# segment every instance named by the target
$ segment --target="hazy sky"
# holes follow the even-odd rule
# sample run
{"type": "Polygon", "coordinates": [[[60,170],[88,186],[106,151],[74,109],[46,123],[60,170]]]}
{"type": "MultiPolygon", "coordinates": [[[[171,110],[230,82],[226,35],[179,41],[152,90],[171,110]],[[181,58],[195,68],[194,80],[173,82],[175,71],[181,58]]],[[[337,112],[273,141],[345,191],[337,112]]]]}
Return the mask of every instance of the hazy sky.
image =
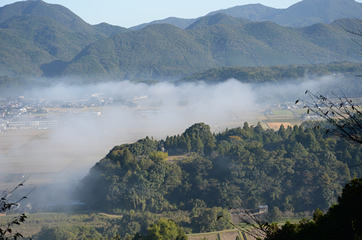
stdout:
{"type": "MultiPolygon", "coordinates": [[[[135,0],[131,1],[119,0],[108,0],[104,1],[94,0],[45,0],[45,2],[63,5],[79,16],[88,23],[93,24],[104,22],[115,25],[126,27],[130,27],[155,20],[163,19],[169,17],[194,18],[205,15],[212,11],[228,8],[240,5],[255,3],[260,3],[266,6],[277,8],[286,8],[300,1],[298,0],[228,0],[224,1],[216,0],[185,0],[181,1],[169,0],[135,0]]],[[[14,0],[0,0],[0,6],[3,6],[15,2],[14,0]]]]}

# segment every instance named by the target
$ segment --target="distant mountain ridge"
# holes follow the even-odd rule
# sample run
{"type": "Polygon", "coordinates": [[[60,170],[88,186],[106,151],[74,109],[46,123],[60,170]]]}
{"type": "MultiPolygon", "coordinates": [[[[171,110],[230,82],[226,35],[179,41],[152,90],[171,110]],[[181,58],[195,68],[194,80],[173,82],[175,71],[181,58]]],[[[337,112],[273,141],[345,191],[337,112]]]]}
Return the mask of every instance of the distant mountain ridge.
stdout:
{"type": "MultiPolygon", "coordinates": [[[[105,36],[100,36],[105,33],[102,31],[100,26],[98,26],[98,29],[91,25],[87,23],[68,9],[60,5],[56,4],[49,4],[45,2],[41,1],[20,1],[12,4],[6,5],[0,8],[0,23],[5,21],[13,17],[18,16],[36,16],[47,17],[52,19],[58,23],[71,30],[87,34],[94,35],[101,35],[98,37],[101,38],[105,36]]],[[[121,27],[115,27],[112,33],[114,33],[126,31],[126,29],[121,27]]],[[[107,24],[103,24],[103,27],[108,27],[112,25],[107,24]]]]}
{"type": "MultiPolygon", "coordinates": [[[[342,19],[329,24],[320,23],[300,28],[285,27],[270,21],[255,22],[239,17],[233,17],[224,13],[211,14],[196,20],[185,29],[168,24],[152,24],[140,30],[133,31],[104,23],[92,26],[64,7],[39,1],[27,1],[11,4],[0,8],[0,76],[66,76],[71,75],[117,79],[175,79],[212,68],[235,66],[260,66],[326,63],[333,61],[361,61],[362,57],[355,51],[359,46],[350,39],[354,37],[345,30],[360,30],[361,22],[356,19],[342,19]]],[[[269,8],[262,10],[271,14],[275,11],[269,8]]],[[[317,0],[322,2],[328,0],[317,0]]]]}
{"type": "MultiPolygon", "coordinates": [[[[231,8],[214,11],[207,14],[206,16],[222,13],[237,18],[241,18],[253,21],[271,21],[283,26],[298,27],[308,26],[317,23],[331,23],[336,20],[343,18],[355,18],[360,19],[362,16],[362,4],[353,0],[303,0],[285,9],[277,9],[259,4],[250,4],[232,7],[231,8]]],[[[145,23],[131,28],[137,30],[141,29],[146,26],[152,24],[167,23],[182,28],[186,28],[199,19],[166,18],[162,20],[157,20],[149,23],[145,23]]]]}
{"type": "Polygon", "coordinates": [[[226,25],[238,25],[236,24],[251,22],[247,20],[242,18],[238,18],[232,17],[228,15],[222,13],[218,13],[213,15],[207,16],[200,18],[186,28],[187,29],[195,29],[203,27],[215,25],[219,24],[226,25]]]}
{"type": "Polygon", "coordinates": [[[149,23],[145,23],[129,28],[132,30],[139,30],[149,25],[156,24],[170,24],[182,29],[185,29],[192,24],[199,18],[193,19],[187,19],[172,17],[167,18],[162,20],[156,20],[149,23]]]}
{"type": "Polygon", "coordinates": [[[198,27],[183,30],[168,24],[161,24],[151,25],[139,31],[114,35],[109,38],[95,42],[86,48],[69,63],[62,74],[90,75],[103,74],[111,78],[130,79],[165,79],[176,78],[212,68],[226,66],[251,66],[325,63],[333,61],[361,61],[362,57],[355,52],[357,45],[351,39],[351,35],[344,29],[360,25],[359,20],[353,19],[340,20],[330,24],[318,24],[303,28],[293,28],[283,27],[271,22],[254,22],[242,21],[223,14],[207,16],[204,22],[201,18],[198,27]],[[234,24],[218,24],[222,22],[230,22],[234,24]]]}
{"type": "Polygon", "coordinates": [[[353,0],[304,0],[291,6],[284,11],[283,14],[279,14],[275,16],[271,19],[266,19],[274,22],[281,25],[285,26],[289,26],[298,27],[311,25],[317,23],[331,23],[336,20],[344,18],[355,18],[360,19],[362,16],[362,7],[361,3],[358,3],[353,0]]]}
{"type": "Polygon", "coordinates": [[[274,16],[281,14],[281,13],[286,10],[282,9],[277,9],[270,7],[268,7],[258,3],[259,4],[249,4],[238,6],[233,7],[226,9],[219,10],[211,12],[206,16],[208,16],[220,13],[226,14],[234,17],[247,19],[251,21],[265,21],[269,20],[274,16]]]}

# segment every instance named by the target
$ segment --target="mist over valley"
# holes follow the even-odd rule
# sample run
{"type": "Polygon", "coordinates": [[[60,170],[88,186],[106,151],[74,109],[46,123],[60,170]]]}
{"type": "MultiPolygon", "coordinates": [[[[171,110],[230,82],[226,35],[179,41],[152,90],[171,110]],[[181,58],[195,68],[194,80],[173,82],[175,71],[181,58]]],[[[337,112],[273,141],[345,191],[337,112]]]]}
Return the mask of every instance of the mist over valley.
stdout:
{"type": "MultiPolygon", "coordinates": [[[[55,196],[48,195],[45,201],[56,201],[60,195],[63,202],[65,197],[89,171],[92,166],[106,155],[114,146],[134,142],[147,136],[159,140],[165,140],[167,136],[178,135],[195,123],[203,122],[210,125],[212,133],[219,133],[231,128],[240,127],[246,122],[255,126],[259,121],[265,129],[269,129],[276,122],[274,128],[279,129],[280,119],[270,119],[271,109],[285,111],[284,124],[299,124],[303,121],[302,116],[306,111],[294,104],[297,97],[303,97],[302,88],[314,91],[336,89],[340,81],[355,81],[348,76],[333,75],[328,76],[278,82],[256,83],[245,83],[232,79],[214,84],[208,84],[203,81],[177,84],[162,82],[151,84],[129,82],[131,81],[100,83],[92,85],[74,85],[58,84],[51,87],[33,88],[21,91],[21,97],[8,97],[1,100],[3,112],[3,131],[0,136],[1,146],[1,171],[3,186],[11,186],[24,177],[31,176],[27,182],[31,186],[37,185],[39,195],[43,186],[55,184],[60,189],[55,196]]],[[[70,195],[68,201],[75,197],[70,195]]],[[[37,197],[35,202],[41,201],[37,197]]]]}
{"type": "Polygon", "coordinates": [[[259,221],[275,234],[279,231],[266,223],[290,220],[299,228],[325,226],[323,230],[310,231],[327,236],[356,232],[347,227],[342,232],[324,225],[330,216],[344,220],[334,224],[345,227],[344,223],[350,223],[341,212],[350,212],[350,203],[341,202],[341,195],[360,188],[362,151],[359,143],[348,138],[361,135],[359,131],[338,133],[339,123],[360,125],[362,57],[359,53],[361,39],[360,4],[352,0],[304,0],[285,9],[276,9],[257,4],[244,5],[212,12],[194,19],[169,18],[126,28],[105,23],[91,25],[62,5],[30,0],[17,2],[0,7],[0,190],[4,191],[0,205],[9,202],[13,203],[1,210],[0,224],[7,221],[12,215],[25,213],[30,218],[21,224],[21,232],[34,239],[130,239],[146,236],[147,240],[159,225],[167,226],[182,239],[196,239],[225,236],[246,240],[256,236],[269,237],[264,231],[249,225],[259,221]],[[353,186],[345,189],[347,182],[353,186]]]}

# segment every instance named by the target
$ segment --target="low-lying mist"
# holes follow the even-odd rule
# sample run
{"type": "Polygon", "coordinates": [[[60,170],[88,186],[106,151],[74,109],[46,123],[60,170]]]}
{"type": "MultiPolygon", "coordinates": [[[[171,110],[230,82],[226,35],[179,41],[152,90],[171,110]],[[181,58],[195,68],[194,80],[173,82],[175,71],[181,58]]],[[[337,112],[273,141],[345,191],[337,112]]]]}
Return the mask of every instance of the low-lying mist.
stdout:
{"type": "MultiPolygon", "coordinates": [[[[116,83],[112,82],[91,85],[73,86],[60,84],[56,86],[30,90],[24,93],[24,103],[29,99],[52,105],[48,109],[47,120],[56,120],[58,124],[56,128],[29,130],[13,130],[0,134],[3,143],[0,154],[0,175],[16,174],[16,176],[31,175],[28,181],[29,186],[38,185],[37,189],[29,198],[35,201],[54,201],[68,197],[72,198],[71,190],[88,172],[93,165],[108,153],[113,146],[136,141],[147,136],[160,140],[172,135],[179,134],[196,122],[204,122],[211,126],[212,131],[216,132],[223,131],[227,127],[242,126],[245,120],[254,125],[258,120],[257,115],[267,108],[271,108],[273,104],[292,102],[303,96],[306,89],[316,92],[324,90],[326,85],[331,86],[338,85],[344,78],[340,76],[333,76],[323,78],[306,80],[297,82],[289,81],[280,83],[252,84],[245,84],[233,79],[218,84],[210,85],[203,82],[195,83],[186,83],[179,85],[163,82],[151,85],[126,81],[116,83]],[[60,196],[49,196],[55,193],[60,196]],[[49,184],[53,184],[49,189],[49,184]]],[[[5,181],[1,186],[7,185],[5,181]]]]}

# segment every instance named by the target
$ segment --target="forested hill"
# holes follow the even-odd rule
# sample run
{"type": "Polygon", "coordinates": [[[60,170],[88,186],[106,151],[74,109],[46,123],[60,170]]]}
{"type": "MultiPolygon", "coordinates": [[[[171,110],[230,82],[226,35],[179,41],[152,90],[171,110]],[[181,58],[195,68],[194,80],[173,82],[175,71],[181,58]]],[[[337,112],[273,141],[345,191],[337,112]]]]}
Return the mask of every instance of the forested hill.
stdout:
{"type": "Polygon", "coordinates": [[[0,7],[0,36],[1,40],[0,51],[1,55],[0,72],[0,76],[8,75],[10,77],[23,77],[40,76],[50,71],[54,73],[60,71],[65,62],[69,61],[75,57],[80,51],[90,44],[96,41],[107,37],[113,34],[127,31],[127,29],[107,24],[101,24],[93,26],[87,23],[68,9],[60,5],[54,4],[49,4],[42,1],[22,1],[0,7]]]}
{"type": "Polygon", "coordinates": [[[191,210],[196,207],[212,207],[217,206],[239,208],[241,202],[252,209],[266,203],[269,207],[275,206],[284,211],[297,212],[311,211],[317,208],[326,209],[334,203],[341,192],[342,188],[353,175],[362,177],[362,167],[348,168],[360,162],[362,147],[331,135],[326,135],[323,130],[298,126],[285,128],[282,125],[278,131],[263,129],[260,124],[251,127],[246,123],[241,127],[230,129],[218,134],[211,134],[209,125],[199,123],[192,126],[180,135],[168,137],[160,141],[147,137],[132,144],[126,144],[114,147],[107,156],[96,164],[82,182],[80,197],[88,208],[109,211],[132,210],[158,213],[169,210],[191,210]]]}
{"type": "Polygon", "coordinates": [[[87,23],[64,7],[39,1],[27,1],[6,5],[0,9],[0,37],[2,41],[0,51],[3,61],[0,61],[0,77],[7,76],[11,78],[67,76],[79,76],[88,81],[101,81],[105,79],[126,80],[172,80],[212,68],[235,66],[261,66],[328,63],[334,61],[347,61],[356,62],[362,59],[356,50],[359,46],[353,40],[354,36],[345,30],[358,31],[361,25],[358,19],[341,19],[329,24],[317,24],[300,28],[284,27],[272,22],[252,22],[220,13],[200,18],[185,30],[168,24],[156,24],[137,31],[132,31],[122,28],[105,24],[94,26],[87,23]]]}
{"type": "Polygon", "coordinates": [[[218,16],[214,15],[213,18],[229,18],[224,20],[219,19],[215,20],[216,24],[208,24],[214,20],[202,22],[194,29],[180,29],[171,25],[164,24],[149,26],[141,30],[122,34],[116,34],[106,39],[100,40],[82,50],[74,59],[65,65],[64,70],[59,73],[65,75],[72,74],[91,77],[98,74],[104,76],[121,79],[176,79],[194,73],[217,67],[230,66],[250,66],[327,63],[334,61],[359,61],[362,57],[356,53],[356,43],[351,40],[351,35],[345,29],[358,29],[360,22],[354,19],[342,20],[329,25],[323,24],[299,29],[283,27],[271,22],[248,22],[232,21],[229,16],[218,16]],[[217,24],[217,22],[234,22],[234,24],[217,24]]]}

